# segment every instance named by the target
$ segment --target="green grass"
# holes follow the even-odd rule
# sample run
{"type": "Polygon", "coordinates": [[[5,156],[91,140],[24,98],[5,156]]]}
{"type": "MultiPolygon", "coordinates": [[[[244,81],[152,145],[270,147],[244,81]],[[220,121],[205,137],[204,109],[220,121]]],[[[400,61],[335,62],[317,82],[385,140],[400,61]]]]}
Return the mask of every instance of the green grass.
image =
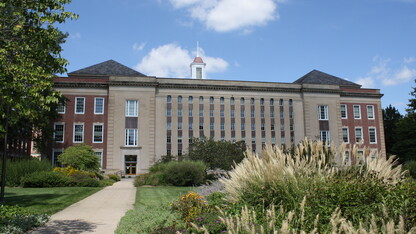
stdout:
{"type": "Polygon", "coordinates": [[[135,208],[127,212],[118,225],[116,232],[120,234],[131,233],[148,233],[157,227],[168,226],[175,220],[175,216],[170,212],[169,203],[171,202],[182,194],[192,190],[192,187],[139,187],[137,188],[135,208]]]}
{"type": "Polygon", "coordinates": [[[18,205],[22,207],[25,207],[38,214],[42,214],[45,213],[50,215],[55,213],[69,206],[74,203],[83,199],[89,196],[102,189],[103,188],[91,187],[59,187],[55,188],[5,188],[5,205],[18,205]]]}

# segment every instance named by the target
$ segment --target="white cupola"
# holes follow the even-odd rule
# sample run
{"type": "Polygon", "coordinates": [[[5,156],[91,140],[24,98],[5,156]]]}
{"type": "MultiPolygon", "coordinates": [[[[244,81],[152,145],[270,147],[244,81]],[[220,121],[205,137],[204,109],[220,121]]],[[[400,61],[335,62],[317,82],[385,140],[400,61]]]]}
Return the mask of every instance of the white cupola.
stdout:
{"type": "Polygon", "coordinates": [[[191,75],[192,79],[205,79],[206,77],[205,69],[206,63],[205,64],[200,56],[199,58],[199,47],[197,43],[197,54],[193,61],[190,65],[191,71],[191,75]]]}

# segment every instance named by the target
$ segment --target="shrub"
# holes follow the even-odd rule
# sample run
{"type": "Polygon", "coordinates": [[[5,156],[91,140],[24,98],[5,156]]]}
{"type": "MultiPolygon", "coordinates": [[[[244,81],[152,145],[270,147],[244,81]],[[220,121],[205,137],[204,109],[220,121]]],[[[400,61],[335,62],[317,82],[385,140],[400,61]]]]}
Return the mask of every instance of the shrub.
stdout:
{"type": "Polygon", "coordinates": [[[53,170],[53,172],[58,172],[68,176],[74,175],[72,174],[79,172],[79,170],[74,168],[75,167],[69,166],[64,168],[60,167],[55,167],[53,170]]]}
{"type": "Polygon", "coordinates": [[[416,179],[416,161],[410,161],[406,162],[403,166],[403,169],[408,171],[409,175],[414,179],[416,179]]]}
{"type": "Polygon", "coordinates": [[[70,166],[79,170],[89,171],[94,172],[98,171],[100,166],[99,159],[95,154],[91,146],[84,144],[72,146],[65,149],[63,153],[58,156],[58,161],[65,165],[70,166]]]}
{"type": "Polygon", "coordinates": [[[108,179],[103,179],[99,181],[98,180],[100,187],[112,186],[115,182],[114,180],[108,179]]]}
{"type": "Polygon", "coordinates": [[[109,179],[113,180],[117,182],[118,181],[120,181],[120,176],[114,174],[110,174],[108,175],[109,179]]]}
{"type": "Polygon", "coordinates": [[[206,200],[204,200],[204,197],[194,192],[190,192],[190,193],[182,195],[175,201],[170,204],[172,210],[179,213],[183,221],[187,222],[191,222],[192,221],[200,215],[207,207],[206,200]]]}
{"type": "Polygon", "coordinates": [[[23,187],[62,187],[74,185],[70,177],[65,175],[61,173],[57,173],[50,171],[39,171],[41,172],[37,172],[27,175],[21,179],[21,183],[23,187]]]}
{"type": "Polygon", "coordinates": [[[76,185],[76,186],[81,187],[100,187],[101,185],[99,181],[90,177],[89,177],[87,178],[86,178],[82,180],[77,182],[76,185]]]}
{"type": "MultiPolygon", "coordinates": [[[[50,161],[42,161],[35,159],[24,159],[22,160],[15,160],[17,161],[6,160],[6,186],[11,186],[9,187],[18,186],[21,184],[21,178],[29,174],[40,171],[51,171],[52,169],[52,165],[50,161]]],[[[0,160],[0,174],[1,172],[1,162],[0,160]]]]}
{"type": "Polygon", "coordinates": [[[137,187],[145,185],[153,185],[151,186],[165,185],[166,183],[164,179],[164,175],[163,172],[158,172],[154,173],[149,173],[143,174],[136,176],[135,180],[134,181],[134,185],[137,187]]]}
{"type": "Polygon", "coordinates": [[[175,186],[186,186],[199,185],[203,183],[205,179],[206,175],[206,168],[205,164],[201,161],[183,161],[179,162],[174,161],[167,163],[166,168],[164,172],[164,180],[168,183],[175,186]]]}
{"type": "Polygon", "coordinates": [[[24,233],[29,230],[38,227],[43,226],[49,220],[49,216],[45,214],[31,214],[27,209],[17,206],[8,206],[0,205],[0,233],[24,233]]]}

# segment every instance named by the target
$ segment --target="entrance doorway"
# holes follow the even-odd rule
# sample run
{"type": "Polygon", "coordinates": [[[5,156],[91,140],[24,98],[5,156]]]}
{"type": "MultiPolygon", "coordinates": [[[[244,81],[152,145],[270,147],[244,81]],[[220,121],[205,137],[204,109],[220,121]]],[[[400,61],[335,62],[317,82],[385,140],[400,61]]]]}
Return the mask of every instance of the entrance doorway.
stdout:
{"type": "Polygon", "coordinates": [[[125,173],[128,175],[136,175],[137,167],[137,155],[125,155],[125,173]]]}

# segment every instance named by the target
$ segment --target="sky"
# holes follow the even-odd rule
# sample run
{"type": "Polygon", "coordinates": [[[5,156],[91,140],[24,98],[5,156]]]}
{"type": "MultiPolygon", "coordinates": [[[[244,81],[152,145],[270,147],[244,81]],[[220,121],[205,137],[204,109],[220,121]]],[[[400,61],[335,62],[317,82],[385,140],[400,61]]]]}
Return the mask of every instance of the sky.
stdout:
{"type": "Polygon", "coordinates": [[[314,69],[360,84],[365,88],[380,89],[383,94],[382,102],[383,108],[391,104],[404,115],[412,87],[416,87],[416,0],[204,0],[73,0],[65,9],[79,15],[78,20],[70,20],[57,27],[69,34],[61,55],[70,62],[66,69],[70,72],[112,59],[149,76],[180,78],[190,78],[190,65],[197,51],[207,65],[206,70],[208,79],[280,82],[292,82],[314,69]]]}

